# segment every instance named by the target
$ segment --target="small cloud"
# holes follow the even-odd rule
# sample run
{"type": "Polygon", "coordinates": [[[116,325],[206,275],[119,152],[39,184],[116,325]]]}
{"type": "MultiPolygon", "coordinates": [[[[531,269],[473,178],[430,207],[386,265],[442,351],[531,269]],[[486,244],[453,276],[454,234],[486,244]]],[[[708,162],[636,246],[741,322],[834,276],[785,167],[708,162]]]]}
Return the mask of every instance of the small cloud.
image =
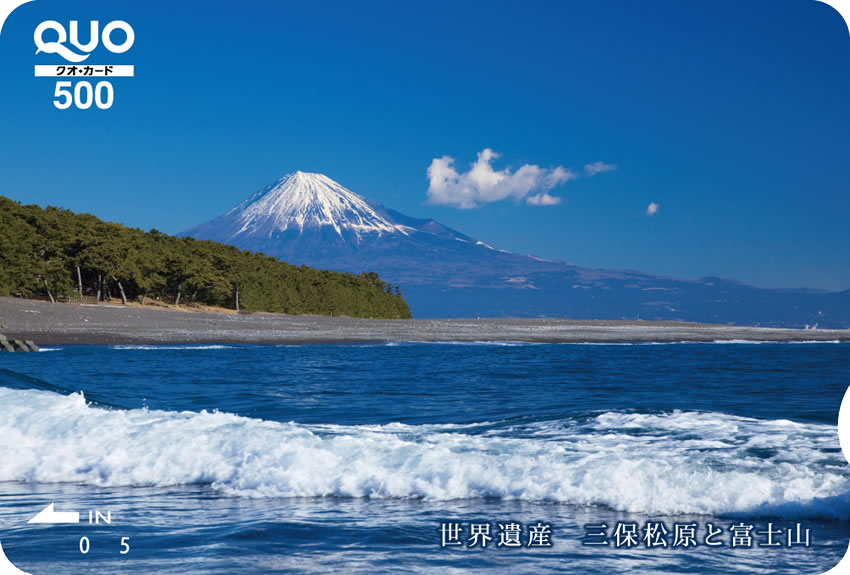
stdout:
{"type": "Polygon", "coordinates": [[[530,205],[539,206],[548,206],[560,204],[562,200],[558,197],[552,196],[549,194],[544,192],[528,196],[526,199],[526,203],[530,205]]]}
{"type": "Polygon", "coordinates": [[[576,173],[561,166],[546,169],[536,165],[526,164],[512,172],[510,168],[495,171],[490,163],[501,155],[491,149],[487,148],[478,154],[477,161],[471,165],[469,171],[459,173],[454,166],[455,159],[448,156],[433,159],[427,171],[429,186],[427,193],[429,203],[447,205],[463,209],[474,208],[484,204],[509,199],[516,201],[525,201],[531,205],[545,206],[559,204],[561,199],[549,194],[551,190],[579,176],[576,173]]]}
{"type": "Polygon", "coordinates": [[[593,163],[584,165],[584,169],[585,173],[589,178],[603,172],[612,171],[616,169],[616,164],[608,164],[602,161],[598,161],[593,163]]]}
{"type": "Polygon", "coordinates": [[[659,208],[660,207],[658,203],[652,202],[648,205],[648,206],[646,210],[646,214],[650,216],[654,215],[658,212],[659,208]]]}

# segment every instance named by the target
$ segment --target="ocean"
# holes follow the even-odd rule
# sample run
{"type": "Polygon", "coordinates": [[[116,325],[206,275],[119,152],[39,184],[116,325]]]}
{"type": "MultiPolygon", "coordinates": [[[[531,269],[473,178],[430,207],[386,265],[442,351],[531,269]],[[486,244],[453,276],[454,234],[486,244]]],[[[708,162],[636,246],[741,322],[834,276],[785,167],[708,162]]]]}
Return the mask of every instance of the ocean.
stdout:
{"type": "Polygon", "coordinates": [[[218,345],[53,347],[36,354],[0,354],[0,542],[9,560],[26,573],[479,573],[822,573],[841,560],[850,539],[850,470],[840,448],[836,426],[839,406],[850,380],[850,343],[531,344],[446,342],[283,346],[218,345]],[[59,513],[78,512],[79,524],[27,524],[51,502],[59,513]]]}

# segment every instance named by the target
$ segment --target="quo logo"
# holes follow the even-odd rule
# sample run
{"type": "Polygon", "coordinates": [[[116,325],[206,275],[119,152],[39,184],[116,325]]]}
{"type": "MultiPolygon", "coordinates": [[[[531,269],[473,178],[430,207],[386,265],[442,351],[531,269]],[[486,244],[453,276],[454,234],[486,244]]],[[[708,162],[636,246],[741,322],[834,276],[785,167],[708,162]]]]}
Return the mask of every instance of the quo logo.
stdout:
{"type": "Polygon", "coordinates": [[[85,61],[98,46],[99,42],[112,53],[119,54],[127,52],[135,42],[135,34],[133,29],[128,23],[119,20],[108,23],[103,29],[102,33],[99,32],[99,21],[91,21],[88,42],[84,44],[79,42],[78,21],[70,21],[69,26],[70,35],[61,24],[55,21],[49,20],[39,24],[34,33],[34,39],[37,49],[36,54],[42,53],[57,54],[69,62],[78,63],[85,61]],[[125,38],[121,44],[115,44],[111,38],[112,33],[118,29],[124,32],[125,38]],[[54,41],[44,41],[44,33],[49,30],[55,31],[59,37],[54,41]],[[69,38],[72,45],[85,54],[77,54],[65,45],[69,38]]]}
{"type": "Polygon", "coordinates": [[[113,54],[123,54],[131,49],[135,41],[135,33],[131,25],[121,20],[111,21],[101,29],[100,22],[96,20],[88,22],[88,30],[83,32],[84,37],[81,42],[80,23],[72,19],[68,24],[68,28],[53,19],[39,23],[34,32],[34,41],[37,49],[36,54],[56,54],[71,64],[59,65],[35,65],[35,77],[68,77],[63,81],[56,81],[53,104],[57,109],[64,110],[73,107],[82,110],[90,109],[93,104],[99,109],[109,109],[114,101],[114,90],[112,82],[105,80],[97,82],[93,87],[91,80],[76,77],[134,77],[134,65],[98,65],[86,62],[90,55],[101,46],[113,54]]]}

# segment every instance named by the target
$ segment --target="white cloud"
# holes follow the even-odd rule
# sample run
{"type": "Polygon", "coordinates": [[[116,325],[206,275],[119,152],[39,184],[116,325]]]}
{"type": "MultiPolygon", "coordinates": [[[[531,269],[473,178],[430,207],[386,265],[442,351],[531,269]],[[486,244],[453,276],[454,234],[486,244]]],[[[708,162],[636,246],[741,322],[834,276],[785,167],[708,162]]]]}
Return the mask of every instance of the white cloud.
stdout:
{"type": "Polygon", "coordinates": [[[652,202],[648,205],[648,206],[646,210],[646,214],[650,216],[654,215],[658,212],[659,208],[660,207],[658,203],[652,202]]]}
{"type": "Polygon", "coordinates": [[[487,148],[478,154],[478,159],[467,172],[459,173],[454,166],[454,158],[446,156],[433,159],[427,173],[430,182],[427,194],[430,203],[448,205],[459,208],[474,208],[483,204],[508,199],[516,201],[525,201],[529,204],[542,206],[559,204],[561,199],[549,194],[552,189],[578,177],[576,173],[560,166],[550,169],[546,169],[536,165],[525,164],[513,172],[508,168],[498,171],[493,169],[491,161],[500,156],[491,149],[487,148]]]}
{"type": "Polygon", "coordinates": [[[541,206],[547,206],[560,204],[562,200],[558,197],[552,196],[544,191],[543,193],[531,195],[526,198],[526,202],[530,205],[541,206]]]}
{"type": "Polygon", "coordinates": [[[602,161],[598,161],[593,163],[585,165],[584,170],[586,175],[590,177],[604,172],[616,170],[616,164],[608,164],[602,161]]]}

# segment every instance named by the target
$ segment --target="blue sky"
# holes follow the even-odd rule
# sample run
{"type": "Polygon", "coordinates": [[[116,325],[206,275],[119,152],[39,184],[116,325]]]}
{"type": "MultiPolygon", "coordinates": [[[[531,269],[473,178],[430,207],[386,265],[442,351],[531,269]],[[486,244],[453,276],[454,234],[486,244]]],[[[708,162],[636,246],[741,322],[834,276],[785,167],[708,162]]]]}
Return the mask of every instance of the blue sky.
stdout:
{"type": "Polygon", "coordinates": [[[770,287],[850,288],[850,116],[850,41],[844,21],[829,7],[812,0],[710,1],[442,2],[275,3],[248,1],[228,9],[224,3],[152,2],[88,2],[37,0],[14,11],[0,34],[0,194],[28,203],[57,205],[133,226],[174,233],[214,217],[288,171],[322,171],[350,189],[412,216],[433,218],[496,247],[594,267],[635,269],[684,278],[717,275],[770,287]],[[127,20],[137,33],[133,49],[120,57],[98,49],[92,62],[136,65],[136,78],[115,80],[115,104],[111,110],[55,110],[52,79],[33,77],[33,64],[61,63],[56,56],[35,55],[33,29],[45,20],[127,20]],[[547,192],[561,203],[533,206],[525,200],[539,190],[463,209],[428,202],[428,168],[435,158],[452,157],[456,171],[463,173],[485,148],[502,154],[491,162],[496,171],[538,165],[545,175],[557,166],[578,176],[547,192]],[[583,167],[598,161],[617,167],[588,178],[583,167]],[[654,216],[646,215],[651,201],[659,206],[654,216]]]}

